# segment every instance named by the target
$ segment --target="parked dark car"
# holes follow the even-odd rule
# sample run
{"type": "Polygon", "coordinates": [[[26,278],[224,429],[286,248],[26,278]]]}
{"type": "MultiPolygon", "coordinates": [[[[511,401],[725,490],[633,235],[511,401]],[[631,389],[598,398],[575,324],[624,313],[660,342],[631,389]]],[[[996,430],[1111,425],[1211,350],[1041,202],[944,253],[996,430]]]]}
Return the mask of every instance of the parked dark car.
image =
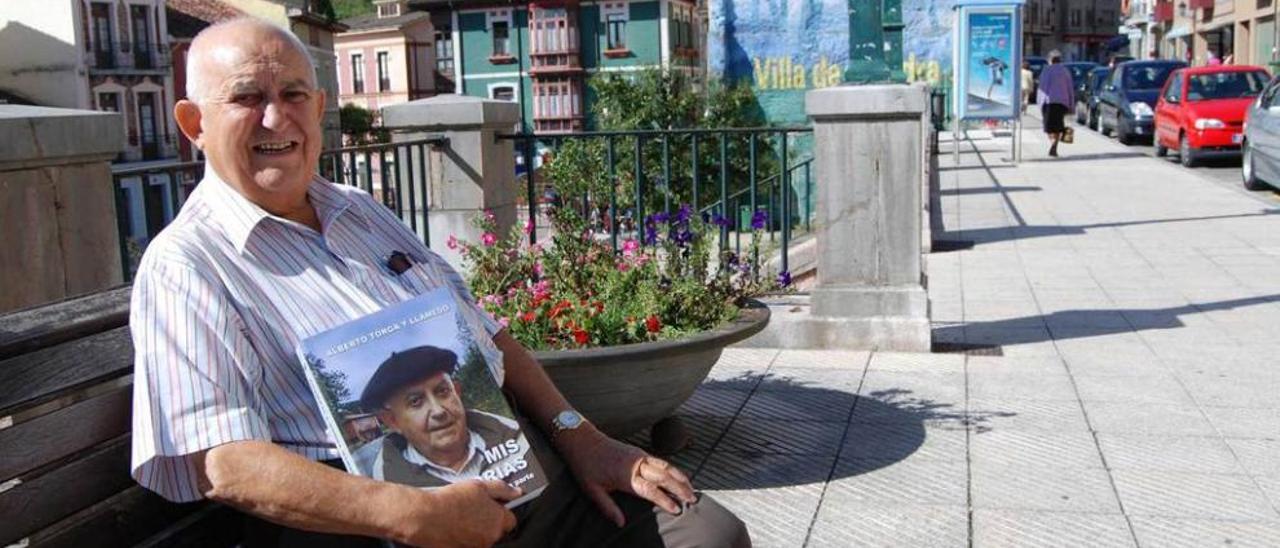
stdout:
{"type": "Polygon", "coordinates": [[[1105,136],[1113,132],[1121,143],[1128,144],[1138,137],[1149,138],[1153,135],[1155,106],[1161,89],[1172,72],[1188,65],[1180,61],[1162,60],[1132,61],[1119,64],[1108,77],[1098,95],[1096,129],[1105,136]]]}
{"type": "Polygon", "coordinates": [[[1030,92],[1031,96],[1031,101],[1035,103],[1039,77],[1044,67],[1048,65],[1048,61],[1046,58],[1037,56],[1030,56],[1023,59],[1028,63],[1028,67],[1033,76],[1032,85],[1030,92]]]}
{"type": "Polygon", "coordinates": [[[1256,100],[1250,104],[1246,114],[1242,147],[1242,175],[1244,186],[1252,190],[1261,190],[1269,187],[1280,190],[1280,76],[1276,76],[1268,85],[1256,100]]]}
{"type": "Polygon", "coordinates": [[[1071,75],[1077,93],[1079,93],[1090,71],[1098,66],[1098,63],[1088,62],[1071,62],[1063,64],[1068,68],[1071,75]]]}
{"type": "Polygon", "coordinates": [[[1108,67],[1101,66],[1093,68],[1088,75],[1084,84],[1076,90],[1076,123],[1095,128],[1097,113],[1098,94],[1111,71],[1108,67]]]}

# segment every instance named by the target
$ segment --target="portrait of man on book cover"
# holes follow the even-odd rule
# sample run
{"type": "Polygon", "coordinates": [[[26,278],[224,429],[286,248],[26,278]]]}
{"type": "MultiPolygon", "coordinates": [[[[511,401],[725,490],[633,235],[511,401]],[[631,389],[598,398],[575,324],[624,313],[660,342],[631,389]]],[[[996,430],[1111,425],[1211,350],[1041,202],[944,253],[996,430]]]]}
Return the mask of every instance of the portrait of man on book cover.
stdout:
{"type": "Polygon", "coordinates": [[[371,473],[374,478],[421,487],[436,487],[469,479],[497,479],[516,484],[527,472],[528,464],[525,458],[529,445],[516,422],[510,418],[467,407],[463,400],[463,390],[456,377],[459,367],[457,354],[449,350],[432,346],[421,346],[394,353],[379,366],[360,396],[361,407],[375,416],[389,432],[364,452],[370,457],[371,473]]]}

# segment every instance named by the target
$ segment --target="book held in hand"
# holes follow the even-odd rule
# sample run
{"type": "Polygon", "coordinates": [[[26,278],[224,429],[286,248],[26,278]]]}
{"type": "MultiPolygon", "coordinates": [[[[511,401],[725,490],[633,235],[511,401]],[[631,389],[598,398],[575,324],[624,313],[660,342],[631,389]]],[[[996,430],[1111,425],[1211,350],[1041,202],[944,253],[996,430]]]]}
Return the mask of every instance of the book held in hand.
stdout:
{"type": "Polygon", "coordinates": [[[511,508],[537,496],[548,481],[522,428],[500,390],[494,373],[500,370],[500,354],[485,334],[478,310],[460,303],[448,288],[438,289],[301,340],[298,350],[311,387],[348,471],[372,478],[424,488],[435,488],[470,479],[496,479],[523,490],[523,496],[507,505],[511,508]]]}

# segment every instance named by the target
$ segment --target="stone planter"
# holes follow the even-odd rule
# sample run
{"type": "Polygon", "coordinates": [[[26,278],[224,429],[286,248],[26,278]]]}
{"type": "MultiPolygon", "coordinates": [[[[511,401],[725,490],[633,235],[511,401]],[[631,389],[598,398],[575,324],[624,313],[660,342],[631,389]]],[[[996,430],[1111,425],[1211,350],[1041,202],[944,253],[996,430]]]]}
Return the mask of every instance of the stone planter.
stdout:
{"type": "Polygon", "coordinates": [[[692,394],[719,358],[724,347],[747,338],[761,331],[769,321],[769,309],[757,301],[750,301],[740,312],[738,318],[715,329],[680,339],[578,350],[540,351],[534,354],[571,404],[603,431],[615,437],[626,437],[671,416],[692,394]]]}

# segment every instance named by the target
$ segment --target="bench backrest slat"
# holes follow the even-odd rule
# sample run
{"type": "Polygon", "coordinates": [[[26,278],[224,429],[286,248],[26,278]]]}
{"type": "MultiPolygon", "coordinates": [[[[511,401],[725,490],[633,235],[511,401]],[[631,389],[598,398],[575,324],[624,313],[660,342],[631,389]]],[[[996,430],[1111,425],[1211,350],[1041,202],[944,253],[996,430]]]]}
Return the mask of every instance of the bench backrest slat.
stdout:
{"type": "Polygon", "coordinates": [[[17,541],[46,526],[109,497],[129,487],[133,482],[128,472],[130,453],[130,436],[122,436],[63,466],[21,482],[7,491],[0,493],[0,514],[6,517],[0,521],[0,545],[6,545],[17,541]]]}
{"type": "MultiPolygon", "coordinates": [[[[239,519],[240,515],[223,507],[203,502],[184,504],[174,504],[136,485],[37,533],[30,536],[30,546],[46,548],[73,548],[133,546],[154,538],[162,532],[174,529],[175,525],[208,514],[210,508],[216,508],[239,519]]],[[[206,546],[233,546],[236,540],[217,543],[211,541],[211,536],[193,538],[198,544],[206,546]]],[[[224,521],[219,527],[229,527],[223,536],[236,536],[241,529],[238,525],[224,521]]]]}
{"type": "Polygon", "coordinates": [[[125,434],[130,430],[132,386],[122,386],[102,394],[0,431],[0,471],[0,483],[42,466],[125,434]]]}
{"type": "Polygon", "coordinates": [[[0,360],[59,344],[82,337],[127,325],[131,286],[125,286],[114,289],[73,298],[20,311],[0,315],[0,360]]]}
{"type": "Polygon", "coordinates": [[[132,372],[133,360],[132,343],[128,327],[126,326],[0,361],[0,417],[55,399],[68,392],[132,372]]]}

